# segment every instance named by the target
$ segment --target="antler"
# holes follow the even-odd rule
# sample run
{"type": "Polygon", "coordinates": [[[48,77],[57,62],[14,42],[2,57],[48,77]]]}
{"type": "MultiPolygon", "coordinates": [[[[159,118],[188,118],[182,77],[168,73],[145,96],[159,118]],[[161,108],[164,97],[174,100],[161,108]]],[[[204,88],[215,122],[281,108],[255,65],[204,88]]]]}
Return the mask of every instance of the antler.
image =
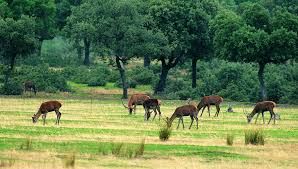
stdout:
{"type": "Polygon", "coordinates": [[[121,99],[121,101],[124,107],[128,109],[128,107],[123,103],[123,99],[121,99]]]}

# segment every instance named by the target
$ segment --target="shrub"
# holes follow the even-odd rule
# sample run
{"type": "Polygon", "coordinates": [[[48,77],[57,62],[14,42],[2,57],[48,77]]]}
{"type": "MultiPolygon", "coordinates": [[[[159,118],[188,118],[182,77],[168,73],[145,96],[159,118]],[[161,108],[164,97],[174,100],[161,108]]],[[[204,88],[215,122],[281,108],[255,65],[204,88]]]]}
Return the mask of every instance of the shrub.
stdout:
{"type": "Polygon", "coordinates": [[[141,143],[139,145],[136,150],[135,157],[138,157],[143,155],[144,154],[145,146],[145,139],[143,139],[141,143]]]}
{"type": "Polygon", "coordinates": [[[228,134],[226,139],[227,145],[228,145],[232,146],[233,144],[234,139],[234,135],[230,134],[228,134]]]}
{"type": "Polygon", "coordinates": [[[147,68],[141,67],[142,66],[138,66],[134,68],[129,72],[128,71],[128,76],[135,81],[136,81],[137,84],[141,84],[145,85],[152,84],[154,77],[155,77],[153,71],[147,68]]]}
{"type": "MultiPolygon", "coordinates": [[[[137,82],[133,80],[129,79],[127,79],[128,88],[136,88],[137,84],[137,82]]],[[[117,87],[122,88],[122,82],[120,78],[119,80],[115,82],[114,86],[117,87]]]]}
{"type": "Polygon", "coordinates": [[[166,141],[170,138],[172,130],[171,132],[171,128],[170,128],[165,124],[161,126],[160,125],[159,134],[159,139],[162,141],[166,141]]]}
{"type": "Polygon", "coordinates": [[[248,145],[246,144],[259,145],[264,145],[265,141],[264,140],[264,135],[262,131],[260,130],[249,130],[245,131],[245,144],[248,145]]]}
{"type": "Polygon", "coordinates": [[[105,86],[107,82],[107,80],[103,78],[99,78],[93,77],[89,80],[88,85],[89,86],[105,86]]]}
{"type": "Polygon", "coordinates": [[[21,95],[23,91],[23,87],[20,81],[16,79],[10,79],[7,83],[3,85],[0,91],[1,91],[1,94],[8,95],[21,95]]]}

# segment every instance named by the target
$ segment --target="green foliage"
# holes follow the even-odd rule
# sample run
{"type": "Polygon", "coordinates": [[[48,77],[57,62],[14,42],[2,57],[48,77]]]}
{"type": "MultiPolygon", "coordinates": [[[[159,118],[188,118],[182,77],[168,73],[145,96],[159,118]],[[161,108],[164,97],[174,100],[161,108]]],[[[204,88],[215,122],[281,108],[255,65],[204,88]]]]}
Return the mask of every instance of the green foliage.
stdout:
{"type": "Polygon", "coordinates": [[[246,144],[259,145],[264,145],[265,141],[264,142],[265,137],[264,136],[263,131],[259,130],[248,130],[246,131],[245,132],[245,144],[248,145],[246,144]]]}
{"type": "MultiPolygon", "coordinates": [[[[129,88],[136,88],[137,84],[138,83],[134,80],[129,78],[129,80],[128,78],[126,82],[129,88]]],[[[116,81],[114,85],[115,85],[115,87],[123,88],[122,87],[122,83],[121,79],[120,79],[116,81]]]]}
{"type": "Polygon", "coordinates": [[[155,75],[154,75],[153,71],[147,68],[142,67],[138,66],[137,67],[130,69],[127,74],[128,74],[128,75],[131,79],[135,80],[137,84],[145,85],[152,84],[154,80],[155,75]]]}
{"type": "Polygon", "coordinates": [[[89,79],[88,86],[105,86],[107,82],[107,80],[103,78],[99,77],[91,77],[93,78],[89,79]]]}
{"type": "Polygon", "coordinates": [[[1,94],[8,95],[21,95],[23,91],[23,87],[21,82],[18,79],[14,78],[15,79],[11,79],[1,87],[0,92],[1,94]]]}

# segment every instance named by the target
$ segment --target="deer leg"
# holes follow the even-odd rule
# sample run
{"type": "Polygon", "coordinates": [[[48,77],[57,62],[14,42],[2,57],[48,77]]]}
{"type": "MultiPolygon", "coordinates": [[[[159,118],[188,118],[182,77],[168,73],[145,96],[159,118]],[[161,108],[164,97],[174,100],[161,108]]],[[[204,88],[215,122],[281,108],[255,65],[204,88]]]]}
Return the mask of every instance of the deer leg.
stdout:
{"type": "Polygon", "coordinates": [[[43,123],[44,126],[45,124],[45,122],[47,113],[46,113],[42,115],[43,123]]]}
{"type": "Polygon", "coordinates": [[[152,109],[154,110],[155,114],[152,120],[152,122],[155,118],[157,114],[156,109],[157,108],[152,109]]]}
{"type": "Polygon", "coordinates": [[[273,117],[271,111],[270,114],[270,118],[268,124],[270,124],[272,117],[273,117]]]}
{"type": "Polygon", "coordinates": [[[197,128],[198,130],[198,117],[196,115],[195,117],[197,128]]]}
{"type": "Polygon", "coordinates": [[[180,121],[181,121],[181,117],[180,116],[178,123],[177,129],[179,129],[180,121]]]}
{"type": "Polygon", "coordinates": [[[190,116],[191,120],[191,125],[190,123],[189,129],[191,129],[192,123],[193,125],[194,117],[192,116],[190,116]]]}
{"type": "Polygon", "coordinates": [[[216,112],[215,116],[218,117],[220,109],[219,105],[216,105],[217,112],[216,112]]]}
{"type": "Polygon", "coordinates": [[[160,107],[158,105],[157,110],[159,114],[159,120],[160,122],[161,114],[160,107]]]}
{"type": "Polygon", "coordinates": [[[206,107],[205,105],[202,110],[202,112],[200,116],[201,118],[202,116],[202,115],[206,107]]]}
{"type": "Polygon", "coordinates": [[[134,114],[136,114],[136,103],[133,108],[134,114]]]}
{"type": "Polygon", "coordinates": [[[256,124],[260,113],[258,113],[256,118],[255,123],[256,124]]]}
{"type": "Polygon", "coordinates": [[[272,114],[274,119],[273,118],[273,122],[275,125],[276,115],[273,111],[270,111],[270,114],[272,114]]]}
{"type": "Polygon", "coordinates": [[[58,111],[60,110],[55,110],[57,118],[56,123],[58,125],[59,125],[61,116],[61,112],[58,111]]]}
{"type": "Polygon", "coordinates": [[[263,124],[265,124],[264,116],[264,112],[262,112],[262,114],[263,124]]]}
{"type": "Polygon", "coordinates": [[[184,130],[185,126],[184,128],[183,116],[182,115],[181,119],[183,127],[184,130]]]}
{"type": "Polygon", "coordinates": [[[145,122],[147,118],[148,121],[148,112],[147,108],[145,108],[144,116],[144,120],[145,122]]]}
{"type": "Polygon", "coordinates": [[[207,105],[208,109],[209,116],[210,118],[210,105],[207,105]]]}

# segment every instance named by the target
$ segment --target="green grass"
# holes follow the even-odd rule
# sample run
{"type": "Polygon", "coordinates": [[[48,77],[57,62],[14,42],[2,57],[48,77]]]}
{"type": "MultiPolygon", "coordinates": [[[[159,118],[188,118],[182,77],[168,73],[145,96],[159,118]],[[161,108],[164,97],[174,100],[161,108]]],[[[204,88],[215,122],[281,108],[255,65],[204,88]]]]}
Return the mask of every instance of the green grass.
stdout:
{"type": "MultiPolygon", "coordinates": [[[[61,110],[62,114],[60,127],[55,125],[55,113],[49,113],[44,127],[40,118],[37,124],[32,124],[31,115],[35,113],[40,104],[49,98],[38,96],[33,98],[21,97],[2,97],[0,99],[0,159],[4,160],[5,165],[9,164],[7,160],[13,153],[12,166],[16,168],[24,163],[33,168],[33,161],[50,166],[44,168],[52,168],[50,162],[45,162],[41,159],[45,158],[49,161],[60,161],[63,167],[68,161],[72,166],[73,160],[76,168],[100,168],[104,167],[111,168],[122,166],[129,168],[158,168],[158,164],[163,163],[168,169],[179,165],[183,168],[193,168],[186,163],[175,163],[178,159],[184,161],[191,159],[201,166],[207,166],[213,168],[225,168],[229,165],[236,165],[235,168],[243,168],[247,162],[252,164],[256,163],[263,167],[262,162],[269,162],[281,168],[289,168],[298,165],[293,149],[298,148],[298,106],[279,107],[278,111],[282,116],[282,120],[278,121],[276,125],[248,124],[242,114],[242,106],[240,102],[233,108],[235,113],[220,113],[219,117],[208,117],[206,112],[199,119],[199,129],[187,129],[190,123],[190,117],[183,118],[186,129],[175,130],[179,119],[174,120],[170,139],[165,142],[159,140],[159,131],[161,123],[157,120],[144,122],[143,117],[144,111],[141,106],[138,106],[136,114],[130,115],[122,105],[120,99],[106,98],[102,99],[98,97],[92,100],[87,98],[74,98],[68,99],[57,97],[63,104],[61,110]],[[244,132],[251,129],[262,129],[267,143],[263,146],[246,146],[244,140],[244,132]],[[136,150],[143,138],[145,141],[143,154],[133,159],[136,150]],[[114,145],[121,144],[125,145],[120,156],[111,153],[114,145]],[[228,133],[234,133],[233,146],[226,145],[226,138],[228,133]],[[281,161],[278,155],[282,153],[288,155],[281,161]],[[75,158],[71,155],[75,153],[75,158]],[[220,161],[225,161],[224,165],[220,161]]],[[[185,101],[162,100],[161,110],[163,118],[172,114],[176,107],[185,104],[185,101]]],[[[74,84],[78,88],[89,90],[86,86],[74,84]]],[[[228,104],[222,104],[222,111],[226,110],[228,104]]],[[[215,116],[215,108],[211,107],[211,115],[215,116]]],[[[265,119],[269,119],[269,113],[265,113],[265,119]]]]}

